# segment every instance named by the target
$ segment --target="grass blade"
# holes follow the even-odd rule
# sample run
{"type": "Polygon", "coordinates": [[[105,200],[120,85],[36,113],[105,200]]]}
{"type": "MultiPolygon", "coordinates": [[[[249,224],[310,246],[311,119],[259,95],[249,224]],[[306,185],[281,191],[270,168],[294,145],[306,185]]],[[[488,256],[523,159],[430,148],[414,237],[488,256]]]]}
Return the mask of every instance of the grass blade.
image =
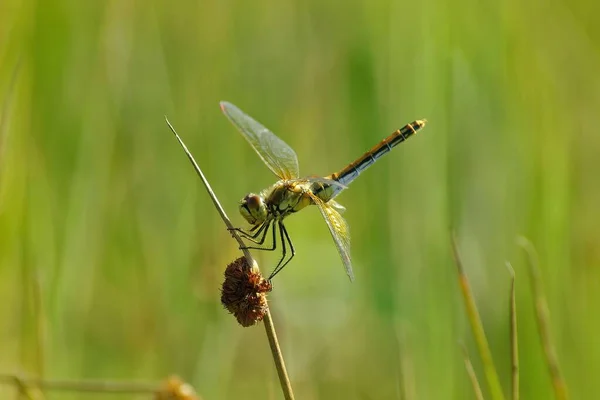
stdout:
{"type": "Polygon", "coordinates": [[[485,333],[469,283],[468,278],[465,273],[457,246],[455,237],[453,233],[452,238],[452,247],[458,274],[459,281],[462,294],[465,304],[467,314],[475,339],[482,362],[486,378],[490,393],[492,399],[499,400],[504,399],[504,397],[497,372],[493,362],[492,356],[485,333]]]}
{"type": "Polygon", "coordinates": [[[549,310],[542,283],[537,254],[533,245],[526,237],[519,237],[517,241],[518,245],[523,248],[527,255],[528,260],[531,289],[534,297],[536,318],[540,337],[542,344],[555,395],[556,399],[561,400],[569,399],[567,386],[560,369],[557,355],[552,340],[549,323],[549,310]]]}
{"type": "Polygon", "coordinates": [[[509,305],[510,329],[511,362],[512,367],[511,376],[511,384],[512,400],[519,400],[519,365],[518,346],[517,321],[515,287],[515,274],[514,270],[509,262],[505,262],[511,276],[510,300],[509,305]]]}
{"type": "Polygon", "coordinates": [[[466,347],[463,345],[461,345],[465,366],[465,368],[470,379],[476,399],[478,400],[482,400],[484,399],[482,391],[480,385],[473,367],[469,356],[466,347]]]}

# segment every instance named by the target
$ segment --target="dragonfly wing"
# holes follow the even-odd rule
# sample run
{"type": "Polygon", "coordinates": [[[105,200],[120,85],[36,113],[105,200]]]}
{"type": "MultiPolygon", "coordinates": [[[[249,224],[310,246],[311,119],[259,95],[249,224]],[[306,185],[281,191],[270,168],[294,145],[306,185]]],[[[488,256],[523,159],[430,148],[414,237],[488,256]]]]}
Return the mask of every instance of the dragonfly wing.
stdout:
{"type": "Polygon", "coordinates": [[[220,105],[222,111],[244,136],[271,171],[281,179],[287,180],[299,177],[299,168],[296,154],[292,148],[261,124],[246,114],[233,104],[226,102],[221,102],[220,105]]]}
{"type": "Polygon", "coordinates": [[[331,200],[327,203],[332,207],[341,214],[345,212],[346,210],[346,208],[345,207],[334,200],[331,200]]]}
{"type": "Polygon", "coordinates": [[[335,180],[324,177],[309,177],[304,179],[311,183],[311,188],[314,194],[315,194],[324,202],[328,203],[331,199],[344,190],[347,189],[347,186],[335,180]]]}
{"type": "Polygon", "coordinates": [[[311,183],[321,183],[321,184],[333,186],[341,190],[344,190],[348,188],[347,186],[335,180],[324,177],[308,177],[303,179],[311,183]]]}
{"type": "Polygon", "coordinates": [[[347,274],[351,281],[354,281],[350,252],[350,237],[349,226],[337,210],[328,203],[323,202],[319,197],[311,194],[312,199],[318,207],[326,222],[344,265],[347,274]]]}

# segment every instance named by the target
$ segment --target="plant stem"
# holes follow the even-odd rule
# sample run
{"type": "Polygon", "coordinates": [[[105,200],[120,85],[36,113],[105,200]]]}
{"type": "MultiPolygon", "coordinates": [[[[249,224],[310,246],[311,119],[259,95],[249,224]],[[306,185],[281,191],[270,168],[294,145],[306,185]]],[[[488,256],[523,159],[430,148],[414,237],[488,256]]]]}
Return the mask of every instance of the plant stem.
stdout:
{"type": "Polygon", "coordinates": [[[483,394],[478,380],[466,348],[463,344],[462,346],[463,357],[465,365],[465,368],[470,379],[476,399],[479,400],[484,400],[483,394]]]}
{"type": "Polygon", "coordinates": [[[14,384],[23,390],[27,388],[38,388],[44,390],[67,391],[77,392],[128,393],[156,393],[161,389],[160,385],[154,383],[134,382],[119,382],[92,380],[51,380],[21,376],[14,374],[0,374],[0,383],[7,383],[14,384]]]}
{"type": "Polygon", "coordinates": [[[511,276],[510,301],[509,305],[510,325],[510,343],[511,349],[512,379],[512,400],[519,400],[519,365],[518,346],[517,323],[516,303],[515,286],[515,274],[514,270],[509,262],[505,262],[511,276]]]}
{"type": "MultiPolygon", "coordinates": [[[[246,249],[244,243],[236,231],[232,230],[233,226],[213,191],[209,183],[192,155],[167,118],[165,117],[166,123],[179,142],[187,156],[203,183],[217,210],[233,237],[239,244],[249,265],[258,265],[252,257],[248,249],[246,249]]],[[[286,400],[293,400],[294,396],[285,365],[284,359],[279,345],[273,320],[268,309],[263,320],[272,355],[273,357],[284,396],[286,400]]]]}
{"type": "Polygon", "coordinates": [[[479,352],[483,365],[490,393],[492,399],[499,400],[503,400],[504,396],[502,390],[497,372],[493,362],[492,356],[481,320],[470,286],[467,275],[466,276],[458,250],[454,234],[451,236],[453,253],[458,272],[459,281],[467,313],[479,352]]]}
{"type": "Polygon", "coordinates": [[[541,275],[536,251],[531,242],[526,237],[519,237],[517,241],[518,245],[523,248],[528,257],[530,281],[535,304],[535,311],[538,329],[551,379],[556,399],[565,400],[569,398],[567,386],[560,369],[557,355],[553,343],[550,330],[549,317],[549,310],[541,279],[541,275]]]}
{"type": "Polygon", "coordinates": [[[9,118],[9,114],[13,99],[14,91],[21,68],[22,62],[22,57],[19,57],[10,79],[4,102],[0,111],[0,165],[1,167],[8,134],[9,118]]]}

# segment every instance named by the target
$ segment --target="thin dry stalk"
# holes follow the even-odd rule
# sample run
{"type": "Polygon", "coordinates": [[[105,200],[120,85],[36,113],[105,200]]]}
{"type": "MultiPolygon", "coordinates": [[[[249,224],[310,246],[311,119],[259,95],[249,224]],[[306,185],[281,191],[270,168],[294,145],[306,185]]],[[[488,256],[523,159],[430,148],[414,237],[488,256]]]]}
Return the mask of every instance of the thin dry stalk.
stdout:
{"type": "Polygon", "coordinates": [[[511,276],[510,300],[509,304],[510,326],[510,335],[511,357],[512,373],[511,378],[512,400],[519,400],[519,365],[518,346],[517,321],[515,287],[515,273],[512,266],[509,262],[505,262],[511,276]]]}
{"type": "Polygon", "coordinates": [[[69,392],[108,393],[124,393],[133,394],[156,393],[161,389],[161,386],[154,383],[134,382],[119,382],[105,381],[83,380],[50,380],[31,377],[19,376],[21,375],[0,374],[0,383],[15,384],[21,391],[26,393],[28,388],[37,388],[42,390],[65,391],[69,392]]]}
{"type": "MultiPolygon", "coordinates": [[[[286,400],[293,400],[294,396],[279,343],[277,337],[275,327],[269,310],[268,308],[264,319],[264,324],[270,347],[282,389],[286,400]]],[[[234,238],[239,244],[249,265],[257,265],[239,235],[233,230],[233,226],[200,168],[182,140],[166,117],[165,118],[166,122],[173,134],[174,134],[203,183],[206,189],[221,217],[234,238]]]]}
{"type": "Polygon", "coordinates": [[[528,260],[531,289],[534,297],[536,318],[538,329],[551,379],[556,399],[565,400],[569,398],[567,386],[560,369],[557,355],[553,343],[550,330],[549,315],[549,309],[543,287],[537,254],[533,245],[526,237],[519,237],[517,241],[518,245],[523,248],[527,255],[528,260]]]}
{"type": "Polygon", "coordinates": [[[453,233],[451,239],[454,258],[455,258],[462,295],[464,300],[468,318],[473,332],[480,356],[482,360],[484,370],[491,397],[497,400],[505,399],[504,398],[498,375],[496,370],[480,316],[471,290],[469,282],[464,270],[457,246],[454,234],[453,233]]]}
{"type": "Polygon", "coordinates": [[[471,382],[475,396],[476,400],[482,400],[484,399],[482,391],[477,377],[472,364],[466,348],[464,345],[461,345],[465,367],[466,370],[471,382]]]}

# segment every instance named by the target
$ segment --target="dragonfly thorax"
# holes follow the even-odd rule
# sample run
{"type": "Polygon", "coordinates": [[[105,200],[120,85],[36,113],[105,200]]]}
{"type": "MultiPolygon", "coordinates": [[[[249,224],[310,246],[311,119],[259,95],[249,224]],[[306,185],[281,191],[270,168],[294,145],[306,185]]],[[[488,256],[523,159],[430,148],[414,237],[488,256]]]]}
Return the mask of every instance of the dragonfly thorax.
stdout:
{"type": "Polygon", "coordinates": [[[252,193],[248,193],[240,202],[239,209],[240,213],[249,224],[253,225],[257,225],[262,223],[266,220],[268,212],[264,199],[259,195],[252,193]]]}

